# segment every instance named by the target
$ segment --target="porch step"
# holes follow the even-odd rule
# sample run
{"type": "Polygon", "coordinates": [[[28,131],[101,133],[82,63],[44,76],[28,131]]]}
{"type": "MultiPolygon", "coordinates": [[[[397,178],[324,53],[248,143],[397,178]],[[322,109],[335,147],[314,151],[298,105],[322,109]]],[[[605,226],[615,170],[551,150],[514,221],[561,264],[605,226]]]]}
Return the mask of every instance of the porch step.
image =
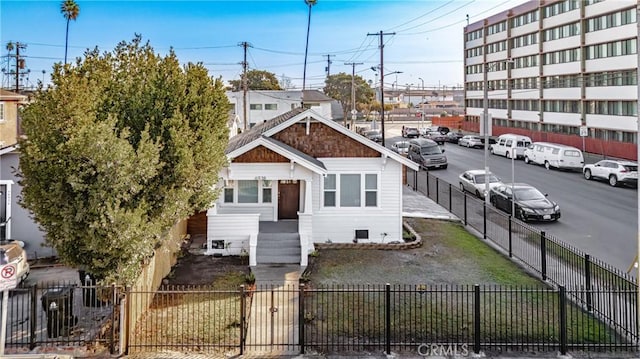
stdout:
{"type": "Polygon", "coordinates": [[[257,250],[256,257],[258,264],[299,264],[301,259],[300,237],[298,233],[259,233],[257,241],[257,250]]]}

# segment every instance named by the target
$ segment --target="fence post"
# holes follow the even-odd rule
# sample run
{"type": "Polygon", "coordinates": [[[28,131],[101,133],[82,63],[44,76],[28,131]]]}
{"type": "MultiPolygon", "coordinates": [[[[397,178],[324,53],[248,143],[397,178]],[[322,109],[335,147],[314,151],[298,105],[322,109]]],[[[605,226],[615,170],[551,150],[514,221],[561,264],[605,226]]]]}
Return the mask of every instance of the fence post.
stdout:
{"type": "MultiPolygon", "coordinates": [[[[131,330],[131,317],[133,296],[131,294],[131,286],[126,286],[125,289],[125,326],[124,341],[123,339],[124,345],[124,349],[123,351],[125,355],[129,355],[129,349],[131,330]]],[[[121,339],[123,336],[121,333],[121,339]]]]}
{"type": "Polygon", "coordinates": [[[486,202],[483,202],[483,238],[486,239],[487,237],[487,209],[486,202]]]}
{"type": "Polygon", "coordinates": [[[466,225],[468,224],[467,213],[467,197],[466,193],[463,192],[464,202],[464,224],[466,225]]]}
{"type": "Polygon", "coordinates": [[[477,283],[474,286],[474,313],[473,311],[474,319],[474,350],[475,355],[480,353],[480,345],[481,341],[480,330],[480,314],[481,310],[480,301],[480,287],[477,283]]]}
{"type": "Polygon", "coordinates": [[[546,280],[547,278],[546,253],[546,235],[545,231],[541,231],[541,264],[542,280],[546,280]]]}
{"type": "Polygon", "coordinates": [[[300,283],[299,288],[299,336],[300,354],[305,354],[305,319],[304,312],[305,314],[304,301],[304,291],[305,287],[304,283],[300,283]]]}
{"type": "Polygon", "coordinates": [[[452,212],[452,187],[451,183],[448,184],[449,190],[449,212],[452,212]]]}
{"type": "Polygon", "coordinates": [[[112,303],[113,308],[111,318],[112,322],[111,329],[111,334],[109,346],[110,354],[115,354],[115,345],[116,327],[115,323],[117,323],[116,317],[117,313],[116,308],[118,303],[119,294],[117,291],[117,287],[113,283],[111,287],[112,299],[111,297],[112,303]]]}
{"type": "Polygon", "coordinates": [[[385,306],[386,310],[385,315],[386,315],[385,322],[385,351],[387,355],[391,355],[391,287],[389,283],[385,284],[385,306]]]}
{"type": "Polygon", "coordinates": [[[436,177],[436,203],[440,204],[439,197],[439,182],[440,182],[439,178],[436,177]]]}
{"type": "Polygon", "coordinates": [[[31,305],[30,312],[30,342],[29,346],[31,350],[35,349],[36,345],[36,333],[38,325],[37,324],[37,284],[34,284],[31,288],[31,295],[30,293],[31,300],[30,307],[31,305]]]}
{"type": "Polygon", "coordinates": [[[413,177],[413,189],[415,192],[418,188],[418,173],[417,171],[413,171],[414,176],[413,177]]]}
{"type": "Polygon", "coordinates": [[[590,256],[589,254],[585,254],[585,279],[586,299],[587,309],[590,313],[592,310],[592,296],[591,289],[592,291],[591,282],[591,265],[590,256]]]}
{"type": "Polygon", "coordinates": [[[567,306],[566,299],[566,292],[564,286],[559,286],[559,308],[560,330],[560,351],[561,355],[566,355],[567,351],[567,321],[566,304],[567,306]]]}
{"type": "Polygon", "coordinates": [[[426,188],[427,189],[426,193],[427,191],[427,197],[430,197],[430,193],[429,178],[429,173],[430,172],[426,171],[426,186],[427,184],[426,188]]]}
{"type": "Polygon", "coordinates": [[[239,352],[240,350],[240,355],[244,355],[245,339],[245,333],[246,317],[245,313],[246,307],[245,309],[246,297],[246,289],[244,284],[240,286],[240,300],[241,298],[240,307],[240,339],[239,346],[240,344],[239,352]]]}
{"type": "Polygon", "coordinates": [[[512,219],[513,219],[512,215],[509,215],[508,220],[508,250],[509,256],[511,259],[513,255],[512,246],[512,219]]]}

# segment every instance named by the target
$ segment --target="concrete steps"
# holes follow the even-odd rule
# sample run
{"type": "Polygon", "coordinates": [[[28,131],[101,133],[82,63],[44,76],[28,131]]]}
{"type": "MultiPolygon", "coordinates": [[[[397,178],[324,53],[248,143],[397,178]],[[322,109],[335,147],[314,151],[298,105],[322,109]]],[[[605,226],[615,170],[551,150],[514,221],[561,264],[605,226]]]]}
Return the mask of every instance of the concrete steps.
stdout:
{"type": "Polygon", "coordinates": [[[299,264],[301,256],[300,238],[298,233],[258,233],[256,257],[258,265],[263,264],[299,264]]]}

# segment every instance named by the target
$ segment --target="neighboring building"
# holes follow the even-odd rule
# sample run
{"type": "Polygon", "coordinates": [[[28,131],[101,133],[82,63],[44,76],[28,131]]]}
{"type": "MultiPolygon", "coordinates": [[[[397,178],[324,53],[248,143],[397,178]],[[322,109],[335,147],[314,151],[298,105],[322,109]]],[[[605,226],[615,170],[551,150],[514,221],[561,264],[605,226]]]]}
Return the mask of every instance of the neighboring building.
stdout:
{"type": "MultiPolygon", "coordinates": [[[[268,120],[302,106],[302,90],[252,90],[247,92],[247,116],[248,120],[247,124],[249,128],[257,124],[268,120]]],[[[343,117],[342,108],[338,101],[328,97],[321,92],[316,90],[304,90],[305,97],[304,102],[306,108],[310,108],[322,116],[334,120],[342,120],[343,117]]],[[[240,120],[240,125],[244,127],[243,95],[243,91],[237,92],[227,92],[227,96],[232,106],[232,111],[237,115],[240,120]]]]}
{"type": "Polygon", "coordinates": [[[251,265],[267,263],[296,263],[306,266],[308,253],[312,251],[315,243],[389,242],[402,240],[402,190],[406,167],[418,170],[417,164],[313,111],[296,108],[288,112],[262,123],[232,138],[225,152],[230,164],[220,172],[222,192],[214,206],[207,211],[207,217],[199,216],[200,221],[206,221],[207,255],[248,254],[251,265]],[[270,251],[277,257],[267,258],[270,251]]]}
{"type": "Polygon", "coordinates": [[[637,26],[636,12],[637,0],[562,0],[558,1],[530,1],[467,26],[464,31],[464,45],[466,130],[477,131],[483,109],[485,74],[487,83],[488,111],[493,120],[493,135],[510,132],[526,135],[537,141],[547,141],[567,144],[593,152],[618,157],[635,158],[637,130],[637,26]],[[584,149],[581,129],[584,136],[584,149]]]}
{"type": "Polygon", "coordinates": [[[26,96],[2,89],[0,89],[0,148],[1,148],[16,144],[19,134],[19,119],[18,112],[19,106],[26,103],[28,98],[26,96]]]}

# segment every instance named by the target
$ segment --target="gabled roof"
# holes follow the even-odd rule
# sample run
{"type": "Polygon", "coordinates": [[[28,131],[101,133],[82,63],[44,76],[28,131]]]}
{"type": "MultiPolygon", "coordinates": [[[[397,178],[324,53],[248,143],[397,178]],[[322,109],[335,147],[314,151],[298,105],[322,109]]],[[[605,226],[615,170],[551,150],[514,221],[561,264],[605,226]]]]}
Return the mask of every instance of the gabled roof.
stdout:
{"type": "Polygon", "coordinates": [[[28,97],[24,95],[3,89],[0,89],[0,100],[7,101],[13,100],[14,101],[25,101],[29,98],[28,97]]]}
{"type": "Polygon", "coordinates": [[[310,109],[296,108],[286,113],[257,125],[250,129],[232,138],[227,147],[225,154],[230,158],[234,158],[243,154],[256,147],[256,141],[264,137],[281,144],[280,148],[287,149],[287,152],[293,156],[301,157],[301,154],[309,158],[304,160],[309,162],[311,157],[285,144],[270,138],[272,136],[288,127],[309,117],[368,147],[373,149],[380,153],[382,157],[391,158],[400,163],[412,169],[419,170],[418,164],[406,158],[383,146],[360,135],[331,120],[327,119],[310,109]]]}

